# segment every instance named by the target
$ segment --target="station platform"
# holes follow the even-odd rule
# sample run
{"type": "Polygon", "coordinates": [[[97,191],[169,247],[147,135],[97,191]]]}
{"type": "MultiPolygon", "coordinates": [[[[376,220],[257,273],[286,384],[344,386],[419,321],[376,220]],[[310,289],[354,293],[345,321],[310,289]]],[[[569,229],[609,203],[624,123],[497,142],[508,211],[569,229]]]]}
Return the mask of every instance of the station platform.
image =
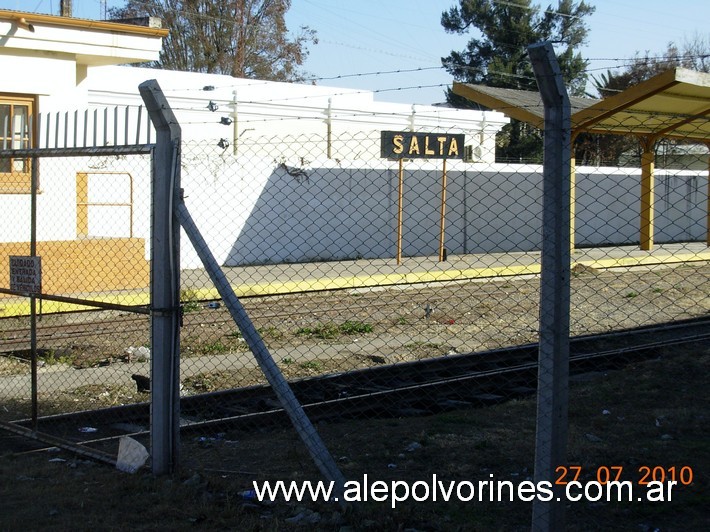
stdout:
{"type": "MultiPolygon", "coordinates": [[[[537,251],[519,252],[449,255],[445,261],[439,261],[437,257],[404,257],[399,265],[394,258],[261,265],[257,266],[224,267],[223,270],[238,297],[279,295],[339,289],[364,289],[421,283],[449,282],[539,274],[541,270],[541,253],[537,251]]],[[[580,265],[601,270],[615,268],[656,267],[687,263],[710,262],[710,249],[705,242],[658,244],[650,251],[644,251],[633,245],[575,249],[571,255],[571,268],[580,265]]],[[[205,269],[185,269],[180,273],[183,299],[208,301],[220,298],[205,269]]],[[[119,305],[149,305],[148,287],[140,289],[60,295],[119,305]]],[[[12,298],[0,299],[0,317],[29,315],[29,298],[12,298]]],[[[88,310],[86,306],[46,300],[42,302],[42,313],[88,310]]]]}

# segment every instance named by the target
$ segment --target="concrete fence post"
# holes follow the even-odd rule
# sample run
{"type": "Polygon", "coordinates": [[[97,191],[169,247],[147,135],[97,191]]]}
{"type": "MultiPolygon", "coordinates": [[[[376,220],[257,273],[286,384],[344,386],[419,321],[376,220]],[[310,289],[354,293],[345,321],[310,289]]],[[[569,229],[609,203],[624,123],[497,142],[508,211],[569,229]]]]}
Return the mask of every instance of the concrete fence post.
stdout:
{"type": "Polygon", "coordinates": [[[157,81],[149,80],[139,85],[139,91],[156,130],[156,144],[152,154],[151,265],[150,277],[151,313],[151,439],[152,470],[155,475],[172,474],[178,462],[179,437],[179,352],[180,298],[180,278],[179,249],[180,227],[174,215],[174,206],[180,190],[180,163],[181,129],[157,81]]]}
{"type": "Polygon", "coordinates": [[[552,45],[548,42],[530,45],[528,50],[544,106],[543,217],[543,221],[539,331],[539,349],[535,459],[534,482],[553,482],[554,498],[549,501],[533,500],[532,529],[536,531],[557,531],[565,529],[564,509],[567,502],[554,484],[556,467],[565,465],[567,437],[569,352],[570,268],[570,157],[571,152],[570,103],[552,45]]]}

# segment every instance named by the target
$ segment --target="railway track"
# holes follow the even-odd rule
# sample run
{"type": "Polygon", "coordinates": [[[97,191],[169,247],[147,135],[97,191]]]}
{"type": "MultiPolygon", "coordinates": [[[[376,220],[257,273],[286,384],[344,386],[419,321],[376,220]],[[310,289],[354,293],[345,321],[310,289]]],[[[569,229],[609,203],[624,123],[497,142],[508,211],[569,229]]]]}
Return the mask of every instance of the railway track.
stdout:
{"type": "MultiPolygon", "coordinates": [[[[361,303],[334,304],[320,305],[318,298],[329,297],[331,293],[310,295],[315,299],[306,305],[299,294],[277,296],[278,302],[271,296],[246,296],[242,298],[252,320],[267,323],[286,318],[293,319],[304,317],[365,313],[370,314],[377,311],[390,312],[393,305],[392,300],[397,300],[397,293],[386,302],[375,292],[361,296],[361,303]]],[[[46,316],[49,320],[61,315],[86,316],[70,323],[50,324],[40,322],[37,332],[38,345],[44,343],[69,342],[104,334],[149,332],[150,322],[149,316],[114,312],[107,320],[104,311],[89,310],[59,313],[46,316]]],[[[26,349],[30,339],[30,331],[26,323],[22,323],[22,318],[0,318],[0,331],[2,335],[0,342],[0,354],[26,349]]],[[[184,327],[188,328],[203,323],[209,323],[215,325],[232,324],[232,318],[221,306],[219,311],[206,309],[211,301],[183,302],[187,306],[193,305],[199,308],[184,313],[184,327]]],[[[402,294],[400,302],[410,307],[424,308],[426,304],[441,307],[448,298],[444,295],[437,296],[416,294],[409,291],[402,294]]],[[[503,289],[494,284],[490,286],[483,284],[461,285],[456,289],[463,298],[479,298],[503,289]]]]}
{"type": "MultiPolygon", "coordinates": [[[[442,411],[495,403],[534,393],[536,384],[538,344],[526,345],[376,367],[298,380],[290,384],[312,421],[369,417],[425,415],[442,411]]],[[[710,340],[710,318],[704,317],[666,324],[642,327],[611,333],[582,336],[571,339],[570,370],[571,375],[619,367],[631,361],[657,355],[660,349],[687,344],[707,345],[710,340]]],[[[16,433],[34,436],[50,445],[64,446],[97,457],[91,447],[127,434],[136,436],[148,434],[150,404],[137,404],[40,418],[34,431],[29,420],[21,420],[11,424],[3,423],[3,427],[16,433]],[[92,431],[80,432],[77,427],[92,426],[92,431]]],[[[254,386],[184,397],[180,400],[182,433],[215,433],[230,429],[248,430],[286,422],[285,415],[269,386],[254,386]]]]}

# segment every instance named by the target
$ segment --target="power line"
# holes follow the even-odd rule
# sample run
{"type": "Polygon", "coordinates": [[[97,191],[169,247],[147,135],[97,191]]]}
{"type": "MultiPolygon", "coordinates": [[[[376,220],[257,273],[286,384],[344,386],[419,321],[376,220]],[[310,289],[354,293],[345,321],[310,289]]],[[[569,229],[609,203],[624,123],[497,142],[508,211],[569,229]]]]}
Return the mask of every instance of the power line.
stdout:
{"type": "Polygon", "coordinates": [[[634,57],[620,58],[585,58],[586,61],[599,61],[622,62],[626,62],[638,59],[641,60],[649,60],[653,61],[658,60],[671,60],[694,59],[702,59],[710,57],[710,54],[684,54],[680,55],[674,55],[670,56],[662,55],[652,55],[654,56],[646,55],[642,56],[638,55],[634,57]]]}

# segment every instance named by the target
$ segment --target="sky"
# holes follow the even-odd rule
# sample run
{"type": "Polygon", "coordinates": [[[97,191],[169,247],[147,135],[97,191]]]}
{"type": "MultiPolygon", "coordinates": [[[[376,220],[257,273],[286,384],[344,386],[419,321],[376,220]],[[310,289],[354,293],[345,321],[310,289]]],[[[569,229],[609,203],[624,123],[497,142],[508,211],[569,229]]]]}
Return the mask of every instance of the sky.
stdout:
{"type": "MultiPolygon", "coordinates": [[[[285,19],[290,30],[295,33],[302,24],[316,30],[319,43],[309,47],[310,52],[303,68],[318,84],[374,92],[376,100],[418,104],[429,104],[443,101],[445,88],[453,79],[441,66],[441,59],[454,50],[463,50],[471,35],[449,35],[442,29],[440,22],[441,13],[459,2],[455,0],[408,0],[404,2],[384,2],[380,0],[360,0],[353,2],[338,0],[292,0],[292,6],[285,19]]],[[[669,41],[679,44],[698,36],[710,43],[710,0],[587,0],[597,8],[595,13],[586,19],[589,29],[588,43],[581,50],[584,57],[590,60],[589,70],[592,75],[598,75],[623,64],[637,52],[663,53],[669,41]]],[[[59,0],[0,0],[0,8],[51,14],[59,14],[59,0]]],[[[73,0],[74,17],[101,19],[107,7],[124,5],[122,0],[73,0]]],[[[543,5],[556,4],[556,0],[549,0],[543,5]]]]}

